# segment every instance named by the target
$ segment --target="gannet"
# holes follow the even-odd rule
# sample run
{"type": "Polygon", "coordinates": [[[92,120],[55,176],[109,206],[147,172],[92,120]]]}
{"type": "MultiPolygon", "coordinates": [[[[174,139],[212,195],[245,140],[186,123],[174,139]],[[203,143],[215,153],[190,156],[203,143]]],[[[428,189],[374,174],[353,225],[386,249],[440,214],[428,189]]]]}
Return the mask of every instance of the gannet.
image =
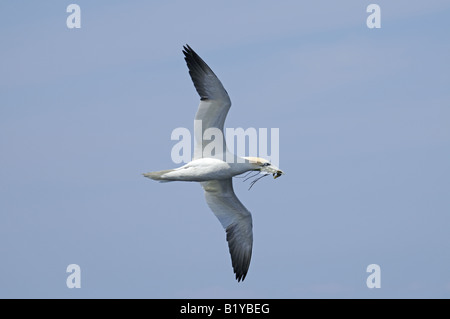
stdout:
{"type": "Polygon", "coordinates": [[[238,282],[245,279],[249,268],[252,252],[253,239],[252,226],[252,215],[234,194],[232,177],[251,171],[256,171],[264,176],[271,174],[276,178],[285,173],[265,159],[257,157],[239,157],[230,153],[226,147],[223,131],[225,118],[231,106],[229,95],[218,78],[211,69],[190,46],[186,44],[183,51],[192,81],[200,97],[200,103],[195,117],[194,126],[195,145],[192,161],[178,168],[146,173],[142,175],[151,179],[162,182],[181,181],[199,182],[203,188],[207,204],[225,229],[233,269],[238,282]],[[203,139],[204,131],[210,128],[221,130],[223,141],[223,149],[215,150],[214,156],[205,152],[205,147],[212,141],[203,139]]]}

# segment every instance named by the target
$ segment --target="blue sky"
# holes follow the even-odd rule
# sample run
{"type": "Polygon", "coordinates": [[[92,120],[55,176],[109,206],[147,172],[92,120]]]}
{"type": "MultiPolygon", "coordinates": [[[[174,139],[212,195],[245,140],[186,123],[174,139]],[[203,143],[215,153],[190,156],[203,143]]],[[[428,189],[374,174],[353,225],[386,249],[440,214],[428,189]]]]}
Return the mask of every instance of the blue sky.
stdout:
{"type": "Polygon", "coordinates": [[[282,1],[223,2],[213,1],[77,1],[81,8],[81,29],[66,28],[66,8],[71,2],[2,1],[0,5],[0,173],[0,297],[5,298],[365,298],[450,298],[450,164],[450,29],[448,1],[377,1],[381,8],[382,29],[368,29],[366,7],[372,2],[323,0],[314,2],[282,1]],[[278,180],[264,179],[247,192],[248,184],[235,180],[236,194],[253,214],[254,248],[249,273],[243,284],[235,282],[223,229],[205,203],[200,185],[189,183],[158,184],[140,176],[144,172],[175,167],[171,160],[171,131],[178,127],[192,128],[198,99],[180,50],[187,43],[200,54],[220,78],[233,102],[225,127],[280,128],[280,167],[287,174],[278,180]],[[66,266],[73,263],[81,265],[81,289],[66,288],[66,266]],[[381,266],[381,289],[368,289],[366,266],[376,263],[381,266]]]}

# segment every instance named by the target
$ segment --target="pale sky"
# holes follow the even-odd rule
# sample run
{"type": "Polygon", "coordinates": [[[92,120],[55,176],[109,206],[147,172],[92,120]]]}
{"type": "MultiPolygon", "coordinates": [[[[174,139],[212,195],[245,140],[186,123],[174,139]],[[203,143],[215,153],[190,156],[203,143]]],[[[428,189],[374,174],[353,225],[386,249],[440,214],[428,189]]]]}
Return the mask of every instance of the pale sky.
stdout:
{"type": "Polygon", "coordinates": [[[376,1],[381,9],[381,29],[369,29],[366,24],[368,2],[354,1],[229,1],[202,1],[75,1],[1,1],[0,6],[0,192],[0,298],[440,298],[450,298],[450,74],[450,4],[446,1],[376,1]],[[253,214],[254,244],[252,261],[245,282],[238,283],[234,278],[224,230],[204,201],[202,188],[194,183],[157,183],[143,177],[140,173],[177,167],[171,160],[171,133],[177,126],[192,129],[199,98],[190,79],[181,50],[186,42],[214,69],[233,101],[225,126],[231,128],[279,128],[280,137],[280,168],[287,174],[275,180],[266,177],[248,191],[248,183],[235,179],[235,193],[253,214]],[[81,29],[68,29],[66,7],[73,2],[81,7],[81,29]],[[368,289],[366,267],[372,263],[381,267],[381,288],[368,289]],[[81,288],[66,288],[68,264],[81,266],[81,288]]]}

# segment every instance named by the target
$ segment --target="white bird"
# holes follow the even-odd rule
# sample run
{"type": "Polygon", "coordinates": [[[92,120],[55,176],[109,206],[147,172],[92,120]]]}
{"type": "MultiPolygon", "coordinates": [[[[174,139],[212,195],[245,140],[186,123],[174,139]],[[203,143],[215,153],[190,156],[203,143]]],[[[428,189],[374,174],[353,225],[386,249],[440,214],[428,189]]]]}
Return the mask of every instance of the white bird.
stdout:
{"type": "Polygon", "coordinates": [[[207,204],[219,220],[225,230],[233,267],[238,282],[245,279],[251,259],[253,239],[252,228],[252,215],[239,200],[233,191],[232,177],[251,171],[264,174],[252,182],[252,185],[262,177],[272,174],[276,178],[285,173],[265,159],[254,157],[239,157],[230,153],[227,149],[223,133],[224,122],[231,105],[230,97],[220,81],[211,69],[189,45],[185,45],[183,51],[192,81],[200,97],[200,102],[194,122],[194,134],[195,138],[194,155],[192,161],[179,168],[147,173],[143,176],[162,182],[183,181],[200,182],[203,187],[207,204]],[[223,149],[215,150],[214,156],[205,153],[205,147],[212,141],[203,139],[203,133],[210,128],[221,130],[223,141],[223,149]]]}

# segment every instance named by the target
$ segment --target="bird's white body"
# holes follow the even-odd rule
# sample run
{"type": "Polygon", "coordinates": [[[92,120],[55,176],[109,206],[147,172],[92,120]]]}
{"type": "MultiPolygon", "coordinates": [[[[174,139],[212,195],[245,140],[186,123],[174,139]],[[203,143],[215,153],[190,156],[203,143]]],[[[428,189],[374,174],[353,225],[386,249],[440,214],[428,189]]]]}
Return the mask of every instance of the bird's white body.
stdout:
{"type": "Polygon", "coordinates": [[[201,158],[192,161],[183,166],[161,175],[161,178],[167,181],[187,181],[202,182],[212,180],[217,180],[228,179],[254,169],[253,163],[228,163],[222,160],[214,158],[201,158]]]}

